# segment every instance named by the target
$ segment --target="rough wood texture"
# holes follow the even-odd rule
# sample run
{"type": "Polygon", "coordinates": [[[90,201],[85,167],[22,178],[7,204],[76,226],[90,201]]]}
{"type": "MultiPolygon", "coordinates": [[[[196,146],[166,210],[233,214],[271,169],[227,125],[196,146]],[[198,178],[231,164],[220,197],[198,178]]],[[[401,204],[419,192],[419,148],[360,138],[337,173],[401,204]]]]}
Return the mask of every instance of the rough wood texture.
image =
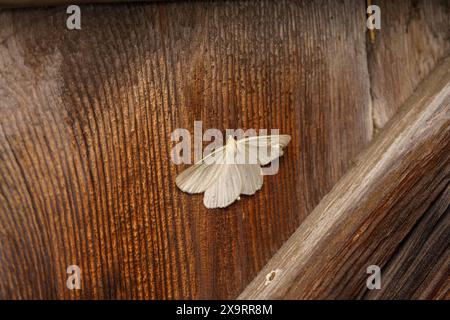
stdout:
{"type": "Polygon", "coordinates": [[[397,295],[386,288],[386,296],[439,298],[446,294],[440,291],[448,287],[449,260],[445,253],[448,248],[449,198],[446,189],[450,181],[450,59],[447,58],[407,101],[402,109],[358,159],[356,164],[335,186],[331,192],[327,195],[239,297],[243,299],[297,298],[350,298],[361,297],[366,291],[366,268],[370,265],[387,266],[389,287],[395,286],[404,291],[397,295]],[[436,265],[427,260],[426,266],[401,264],[405,254],[412,264],[423,262],[431,244],[436,257],[442,258],[436,265]],[[421,282],[422,290],[417,290],[418,277],[411,280],[407,276],[417,276],[417,269],[420,275],[431,274],[433,281],[421,282]],[[420,229],[425,228],[432,233],[421,249],[420,229]],[[389,279],[409,267],[412,272],[395,280],[389,279]],[[435,218],[438,222],[436,226],[430,225],[435,218]],[[429,272],[421,272],[419,268],[427,268],[429,272]],[[435,212],[435,216],[430,217],[427,212],[435,212]],[[394,260],[389,265],[389,260],[394,254],[394,260]],[[441,211],[442,218],[435,217],[441,211]],[[395,257],[398,246],[400,254],[395,257]],[[406,237],[411,230],[411,237],[406,237]],[[411,256],[416,251],[417,257],[411,256]]]}
{"type": "Polygon", "coordinates": [[[0,7],[4,7],[8,8],[15,7],[26,7],[49,6],[61,5],[82,4],[105,3],[126,2],[138,2],[143,1],[141,2],[148,1],[146,2],[164,1],[162,0],[37,0],[39,1],[33,0],[0,0],[0,7]]]}
{"type": "Polygon", "coordinates": [[[450,185],[447,177],[447,184],[443,191],[439,194],[405,239],[391,260],[387,264],[382,274],[382,286],[380,290],[374,290],[367,292],[364,298],[369,299],[450,299],[450,285],[449,277],[450,269],[449,259],[450,255],[450,185]]]}
{"type": "Polygon", "coordinates": [[[0,298],[235,298],[347,169],[353,156],[371,139],[372,129],[364,28],[365,2],[349,0],[341,2],[309,3],[288,1],[139,4],[82,7],[82,31],[65,30],[66,13],[62,8],[14,10],[0,12],[0,223],[0,298]],[[176,128],[192,129],[194,120],[203,120],[203,128],[277,128],[293,137],[276,176],[265,177],[263,190],[223,210],[206,210],[201,197],[184,194],[175,187],[175,177],[183,168],[170,163],[170,133],[176,128]],[[80,265],[82,273],[82,291],[69,291],[66,287],[66,267],[72,264],[80,265]]]}
{"type": "Polygon", "coordinates": [[[414,91],[416,87],[442,59],[450,54],[450,1],[446,0],[381,0],[372,3],[379,6],[381,10],[381,30],[376,32],[376,42],[368,45],[368,60],[373,102],[373,112],[375,130],[382,128],[389,119],[396,113],[399,108],[414,91]]]}

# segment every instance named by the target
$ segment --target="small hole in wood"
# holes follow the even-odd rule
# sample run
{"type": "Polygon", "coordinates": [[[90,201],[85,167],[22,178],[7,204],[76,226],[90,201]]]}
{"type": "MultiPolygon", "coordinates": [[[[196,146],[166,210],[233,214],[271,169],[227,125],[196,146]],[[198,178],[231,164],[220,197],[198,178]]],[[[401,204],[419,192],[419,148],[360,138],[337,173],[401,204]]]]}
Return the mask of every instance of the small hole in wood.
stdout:
{"type": "Polygon", "coordinates": [[[267,274],[266,277],[265,285],[267,285],[274,280],[277,274],[281,272],[281,270],[279,269],[275,269],[277,270],[274,270],[267,274]]]}
{"type": "Polygon", "coordinates": [[[276,274],[273,270],[269,275],[268,280],[271,281],[273,280],[276,274]]]}

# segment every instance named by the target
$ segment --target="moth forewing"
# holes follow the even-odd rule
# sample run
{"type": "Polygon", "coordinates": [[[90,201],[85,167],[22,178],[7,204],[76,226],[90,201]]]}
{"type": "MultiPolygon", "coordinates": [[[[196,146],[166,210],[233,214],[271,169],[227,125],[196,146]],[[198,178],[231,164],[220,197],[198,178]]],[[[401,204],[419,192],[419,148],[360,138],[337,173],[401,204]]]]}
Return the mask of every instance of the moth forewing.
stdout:
{"type": "Polygon", "coordinates": [[[245,142],[245,140],[240,140],[237,141],[237,145],[236,164],[258,164],[258,157],[257,148],[248,146],[245,142]]]}
{"type": "Polygon", "coordinates": [[[259,141],[259,147],[258,149],[259,153],[259,157],[265,161],[261,161],[264,165],[268,164],[270,161],[278,157],[279,153],[276,151],[278,151],[277,146],[279,143],[279,136],[271,136],[259,141]]]}
{"type": "Polygon", "coordinates": [[[207,165],[218,164],[225,163],[225,159],[226,153],[225,146],[223,146],[218,148],[207,154],[201,161],[203,163],[207,165]]]}

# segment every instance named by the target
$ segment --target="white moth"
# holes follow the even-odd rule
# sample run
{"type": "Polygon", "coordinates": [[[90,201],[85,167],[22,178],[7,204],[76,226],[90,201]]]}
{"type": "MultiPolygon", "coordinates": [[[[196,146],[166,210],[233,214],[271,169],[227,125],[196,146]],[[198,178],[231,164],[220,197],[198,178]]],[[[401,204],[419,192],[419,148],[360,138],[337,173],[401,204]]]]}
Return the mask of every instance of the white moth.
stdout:
{"type": "Polygon", "coordinates": [[[241,194],[248,195],[252,195],[263,186],[263,177],[261,167],[268,164],[272,161],[283,155],[283,149],[289,142],[291,138],[289,135],[269,135],[267,136],[258,136],[241,139],[236,141],[233,137],[229,136],[226,145],[215,150],[205,157],[178,175],[176,179],[176,185],[183,191],[192,194],[204,192],[203,204],[208,208],[223,208],[228,206],[238,199],[241,194]]]}

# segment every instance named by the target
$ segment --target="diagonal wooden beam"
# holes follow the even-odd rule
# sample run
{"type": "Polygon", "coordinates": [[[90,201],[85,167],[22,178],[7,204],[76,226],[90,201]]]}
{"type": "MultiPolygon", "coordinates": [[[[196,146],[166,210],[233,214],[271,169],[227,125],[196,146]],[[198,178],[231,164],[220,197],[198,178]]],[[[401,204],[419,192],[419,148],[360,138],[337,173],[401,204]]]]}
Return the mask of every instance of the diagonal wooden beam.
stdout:
{"type": "MultiPolygon", "coordinates": [[[[238,299],[329,299],[374,297],[367,288],[366,281],[369,276],[366,269],[370,264],[381,267],[381,283],[383,287],[384,270],[400,270],[394,266],[400,261],[407,261],[411,270],[415,270],[414,263],[425,263],[430,256],[444,254],[448,245],[446,232],[439,231],[437,237],[445,235],[444,241],[430,241],[444,245],[424,247],[430,251],[417,259],[405,259],[396,255],[399,251],[407,254],[421,251],[413,246],[421,239],[414,232],[424,232],[423,222],[438,201],[441,218],[435,220],[445,227],[450,219],[449,210],[448,185],[450,177],[450,57],[448,57],[423,81],[397,114],[358,158],[355,165],[337,184],[241,294],[238,299]],[[412,244],[404,246],[412,238],[412,244]],[[438,247],[438,252],[432,253],[438,247]]],[[[449,266],[449,260],[444,258],[444,265],[438,268],[430,261],[426,267],[419,266],[439,281],[445,282],[449,266]]],[[[402,276],[395,279],[396,286],[408,287],[404,283],[418,281],[404,272],[402,276]]],[[[435,289],[428,296],[416,295],[422,298],[433,298],[433,292],[442,295],[439,285],[428,279],[435,289]]],[[[406,298],[413,295],[407,290],[395,298],[406,298]]],[[[392,277],[388,275],[389,285],[393,283],[392,277]]],[[[429,291],[421,283],[423,292],[429,291]]]]}
{"type": "Polygon", "coordinates": [[[408,235],[402,242],[395,254],[384,268],[382,281],[383,285],[379,290],[371,290],[364,295],[364,299],[450,299],[450,283],[448,279],[450,268],[450,202],[450,185],[447,178],[447,186],[436,198],[408,235]]]}

